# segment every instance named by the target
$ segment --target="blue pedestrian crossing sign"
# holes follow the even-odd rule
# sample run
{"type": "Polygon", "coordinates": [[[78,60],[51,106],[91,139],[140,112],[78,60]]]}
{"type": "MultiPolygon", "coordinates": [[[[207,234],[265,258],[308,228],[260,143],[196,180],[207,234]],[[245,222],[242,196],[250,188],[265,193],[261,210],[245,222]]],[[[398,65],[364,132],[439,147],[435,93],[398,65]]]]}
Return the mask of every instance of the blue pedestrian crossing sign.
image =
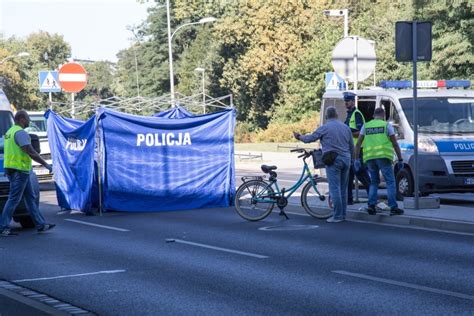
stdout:
{"type": "Polygon", "coordinates": [[[341,76],[334,72],[327,72],[325,75],[326,92],[328,90],[345,90],[346,88],[346,83],[344,80],[341,76]]]}
{"type": "Polygon", "coordinates": [[[58,77],[59,79],[58,72],[56,71],[40,71],[39,74],[39,86],[40,92],[61,92],[61,88],[59,84],[58,77]]]}

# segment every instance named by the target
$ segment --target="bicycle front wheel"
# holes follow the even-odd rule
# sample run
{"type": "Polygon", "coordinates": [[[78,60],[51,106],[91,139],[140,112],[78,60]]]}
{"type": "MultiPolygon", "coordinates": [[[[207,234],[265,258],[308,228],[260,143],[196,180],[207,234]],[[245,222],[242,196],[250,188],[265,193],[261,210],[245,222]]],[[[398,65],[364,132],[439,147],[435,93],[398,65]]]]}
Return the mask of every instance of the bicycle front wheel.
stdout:
{"type": "Polygon", "coordinates": [[[260,180],[251,180],[244,183],[237,189],[234,202],[235,208],[238,214],[243,218],[250,221],[256,221],[266,218],[271,212],[275,203],[270,200],[270,197],[274,195],[274,191],[269,184],[260,180]]]}
{"type": "Polygon", "coordinates": [[[315,179],[315,186],[309,181],[305,186],[302,191],[301,198],[301,203],[307,213],[316,218],[320,219],[324,219],[329,218],[332,214],[332,204],[331,199],[329,195],[329,186],[326,178],[321,178],[315,179]],[[317,190],[316,191],[315,187],[316,186],[317,190]]]}

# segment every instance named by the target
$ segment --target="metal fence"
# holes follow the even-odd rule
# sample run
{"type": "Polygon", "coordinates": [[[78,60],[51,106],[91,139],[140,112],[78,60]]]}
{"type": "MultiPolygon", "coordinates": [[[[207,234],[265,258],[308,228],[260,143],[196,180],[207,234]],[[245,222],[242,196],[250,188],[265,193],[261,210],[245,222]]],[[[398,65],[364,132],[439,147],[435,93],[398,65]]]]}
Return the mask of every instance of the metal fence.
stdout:
{"type": "Polygon", "coordinates": [[[238,160],[247,160],[258,159],[263,160],[263,155],[262,153],[258,154],[254,154],[250,153],[247,154],[243,153],[235,153],[235,158],[236,156],[238,160]]]}
{"type": "Polygon", "coordinates": [[[228,95],[219,97],[213,97],[208,95],[198,94],[190,96],[186,96],[175,92],[174,104],[170,94],[168,94],[158,97],[143,97],[139,96],[127,98],[115,96],[90,102],[77,101],[63,102],[51,102],[50,107],[57,113],[62,116],[85,119],[95,114],[96,109],[100,107],[104,107],[131,114],[149,116],[159,112],[167,110],[173,107],[173,105],[178,105],[183,107],[193,114],[202,114],[210,112],[214,112],[222,109],[234,107],[232,95],[228,95]]]}

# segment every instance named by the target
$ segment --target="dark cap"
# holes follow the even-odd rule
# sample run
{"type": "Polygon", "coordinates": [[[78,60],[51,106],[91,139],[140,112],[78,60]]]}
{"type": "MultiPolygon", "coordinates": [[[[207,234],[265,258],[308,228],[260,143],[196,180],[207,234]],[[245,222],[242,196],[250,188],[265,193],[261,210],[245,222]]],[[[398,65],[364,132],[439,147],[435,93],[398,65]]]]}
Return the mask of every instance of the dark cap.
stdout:
{"type": "Polygon", "coordinates": [[[356,94],[352,92],[345,92],[344,91],[343,96],[344,101],[351,101],[355,100],[356,94]]]}

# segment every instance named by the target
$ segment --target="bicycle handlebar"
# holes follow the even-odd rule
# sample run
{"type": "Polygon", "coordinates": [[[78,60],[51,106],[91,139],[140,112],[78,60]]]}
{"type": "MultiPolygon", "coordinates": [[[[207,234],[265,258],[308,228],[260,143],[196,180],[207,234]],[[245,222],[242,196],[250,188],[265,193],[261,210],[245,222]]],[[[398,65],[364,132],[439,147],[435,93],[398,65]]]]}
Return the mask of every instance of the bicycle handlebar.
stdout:
{"type": "Polygon", "coordinates": [[[312,154],[314,150],[307,151],[306,149],[302,148],[298,148],[290,150],[290,152],[296,152],[303,153],[297,157],[299,158],[306,158],[312,156],[312,154]]]}
{"type": "Polygon", "coordinates": [[[303,148],[298,148],[290,150],[290,152],[303,152],[307,151],[303,148]]]}

